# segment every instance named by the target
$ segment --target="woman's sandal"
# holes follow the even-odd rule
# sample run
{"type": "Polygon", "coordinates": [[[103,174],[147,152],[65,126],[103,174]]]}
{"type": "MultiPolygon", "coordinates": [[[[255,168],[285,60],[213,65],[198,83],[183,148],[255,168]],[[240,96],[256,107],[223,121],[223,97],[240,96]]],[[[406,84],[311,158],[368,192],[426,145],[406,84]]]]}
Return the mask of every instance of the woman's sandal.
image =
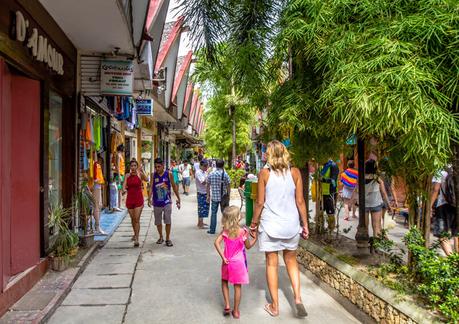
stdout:
{"type": "Polygon", "coordinates": [[[140,245],[138,241],[135,241],[134,243],[134,247],[139,247],[140,245]]]}
{"type": "Polygon", "coordinates": [[[349,221],[349,218],[347,217],[343,219],[346,221],[349,221]]]}
{"type": "Polygon", "coordinates": [[[240,317],[240,312],[235,312],[234,309],[231,313],[234,319],[239,319],[240,317]]]}
{"type": "Polygon", "coordinates": [[[165,239],[161,238],[157,240],[156,243],[157,244],[163,244],[164,242],[164,240],[165,239]]]}
{"type": "Polygon", "coordinates": [[[231,312],[231,309],[229,308],[224,308],[223,312],[223,316],[230,316],[231,312]]]}
{"type": "Polygon", "coordinates": [[[277,317],[279,315],[278,311],[277,313],[273,311],[271,307],[273,305],[271,304],[266,304],[264,307],[264,309],[267,313],[273,317],[277,317]]]}
{"type": "Polygon", "coordinates": [[[168,247],[172,247],[173,245],[171,240],[167,240],[165,241],[166,243],[167,248],[168,247]]]}
{"type": "Polygon", "coordinates": [[[297,304],[296,305],[297,317],[302,318],[307,317],[308,315],[308,314],[303,304],[301,303],[297,304]]]}

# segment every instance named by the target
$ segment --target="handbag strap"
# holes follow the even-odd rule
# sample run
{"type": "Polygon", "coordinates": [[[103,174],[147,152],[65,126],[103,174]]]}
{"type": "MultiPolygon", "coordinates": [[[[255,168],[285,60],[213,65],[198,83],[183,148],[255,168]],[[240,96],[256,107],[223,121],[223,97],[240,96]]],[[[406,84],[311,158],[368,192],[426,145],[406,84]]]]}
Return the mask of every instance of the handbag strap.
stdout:
{"type": "Polygon", "coordinates": [[[221,185],[221,198],[224,196],[223,189],[224,176],[225,172],[223,168],[222,170],[221,185]]]}

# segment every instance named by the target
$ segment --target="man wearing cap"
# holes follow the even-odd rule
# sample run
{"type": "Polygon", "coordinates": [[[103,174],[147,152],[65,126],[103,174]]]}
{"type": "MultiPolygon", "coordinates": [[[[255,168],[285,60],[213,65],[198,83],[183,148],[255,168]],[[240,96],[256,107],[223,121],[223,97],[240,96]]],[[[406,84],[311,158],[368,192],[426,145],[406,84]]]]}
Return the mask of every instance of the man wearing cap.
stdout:
{"type": "Polygon", "coordinates": [[[178,209],[180,209],[180,200],[179,191],[173,179],[173,174],[166,170],[165,171],[163,159],[157,157],[154,162],[155,171],[151,176],[151,189],[149,195],[148,204],[150,207],[153,200],[153,211],[156,225],[159,234],[159,238],[156,244],[162,244],[165,242],[167,247],[172,247],[173,245],[170,239],[171,227],[172,201],[171,196],[171,188],[172,188],[177,198],[176,204],[178,209]],[[166,242],[163,238],[162,225],[164,221],[166,229],[166,242]]]}
{"type": "Polygon", "coordinates": [[[207,227],[207,224],[204,224],[204,218],[207,218],[209,214],[209,204],[207,201],[207,179],[208,161],[202,158],[199,164],[199,168],[195,172],[196,185],[197,189],[198,213],[198,221],[197,228],[203,229],[207,227]]]}

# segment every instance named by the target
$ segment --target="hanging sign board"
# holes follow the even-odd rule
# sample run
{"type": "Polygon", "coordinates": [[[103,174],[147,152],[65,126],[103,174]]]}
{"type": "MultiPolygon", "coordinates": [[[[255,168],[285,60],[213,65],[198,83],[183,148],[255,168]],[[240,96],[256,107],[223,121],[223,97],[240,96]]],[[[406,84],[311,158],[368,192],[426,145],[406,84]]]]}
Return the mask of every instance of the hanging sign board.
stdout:
{"type": "Polygon", "coordinates": [[[151,99],[136,99],[136,113],[139,115],[144,115],[153,116],[153,100],[151,99]]]}
{"type": "Polygon", "coordinates": [[[128,96],[132,95],[133,90],[134,68],[132,61],[123,61],[103,60],[101,63],[101,93],[105,95],[128,96]]]}

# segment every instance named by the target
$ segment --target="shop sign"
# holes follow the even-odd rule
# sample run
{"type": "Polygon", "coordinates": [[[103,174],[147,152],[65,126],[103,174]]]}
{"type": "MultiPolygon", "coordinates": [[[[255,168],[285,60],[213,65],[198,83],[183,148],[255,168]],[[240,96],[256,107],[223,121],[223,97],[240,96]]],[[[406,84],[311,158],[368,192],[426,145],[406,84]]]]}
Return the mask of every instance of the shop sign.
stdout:
{"type": "Polygon", "coordinates": [[[132,95],[133,89],[133,83],[134,67],[132,61],[121,61],[103,60],[101,63],[101,93],[105,95],[109,95],[128,96],[132,95]]]}
{"type": "Polygon", "coordinates": [[[63,64],[64,64],[63,55],[54,48],[45,36],[40,35],[37,28],[31,28],[31,31],[29,30],[30,24],[29,20],[25,18],[23,14],[19,11],[16,11],[14,29],[16,41],[25,42],[27,47],[31,50],[33,56],[37,61],[46,63],[53,71],[60,75],[64,75],[63,64]]]}
{"type": "Polygon", "coordinates": [[[153,116],[153,100],[151,99],[136,99],[136,111],[138,115],[144,115],[153,116]]]}

